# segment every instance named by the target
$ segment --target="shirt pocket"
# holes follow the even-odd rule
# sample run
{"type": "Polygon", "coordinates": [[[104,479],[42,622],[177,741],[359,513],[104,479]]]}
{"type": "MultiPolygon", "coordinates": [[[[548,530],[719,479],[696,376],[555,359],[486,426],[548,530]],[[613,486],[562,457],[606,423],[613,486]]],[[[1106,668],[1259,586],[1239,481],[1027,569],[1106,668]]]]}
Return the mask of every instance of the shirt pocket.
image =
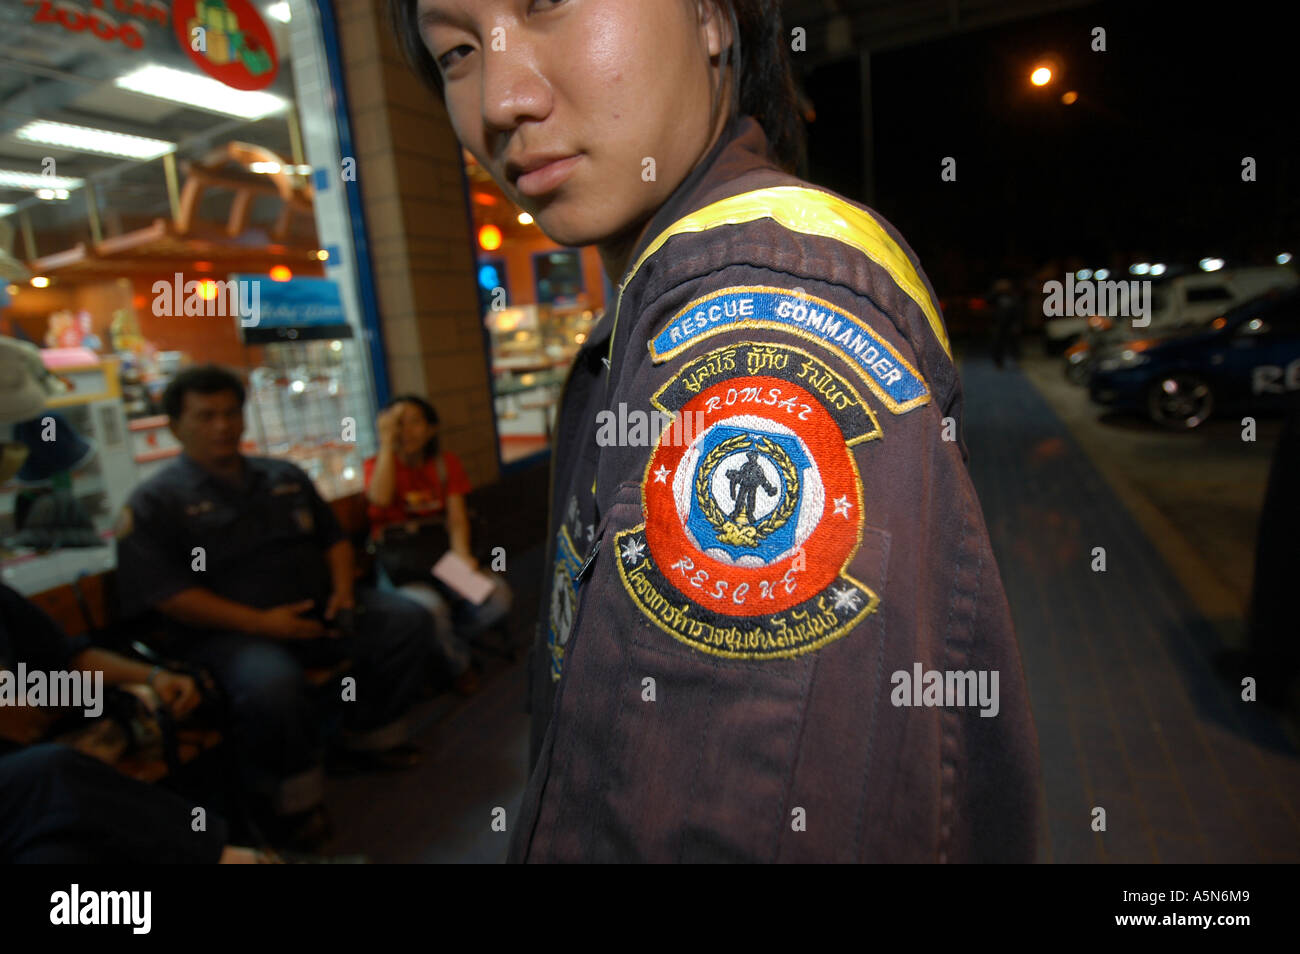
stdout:
{"type": "Polygon", "coordinates": [[[193,547],[202,547],[205,551],[207,563],[211,566],[222,563],[223,557],[231,551],[233,545],[240,535],[241,514],[235,507],[223,502],[206,501],[188,506],[184,509],[180,537],[188,546],[183,547],[184,553],[191,554],[193,547]]]}

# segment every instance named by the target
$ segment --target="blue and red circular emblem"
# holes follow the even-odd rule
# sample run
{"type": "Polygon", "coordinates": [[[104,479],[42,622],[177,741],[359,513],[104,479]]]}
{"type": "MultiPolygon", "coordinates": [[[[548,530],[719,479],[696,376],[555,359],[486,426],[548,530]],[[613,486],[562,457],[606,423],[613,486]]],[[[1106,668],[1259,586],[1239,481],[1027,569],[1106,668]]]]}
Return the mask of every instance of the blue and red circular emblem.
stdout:
{"type": "Polygon", "coordinates": [[[747,343],[713,351],[684,366],[656,395],[656,407],[672,418],[652,452],[643,481],[644,524],[616,534],[622,579],[626,589],[653,623],[692,647],[719,655],[749,658],[778,658],[809,651],[845,633],[878,603],[874,593],[846,573],[863,533],[863,491],[851,446],[881,435],[875,417],[849,383],[803,349],[771,343],[747,343]]]}
{"type": "Polygon", "coordinates": [[[644,487],[648,547],[662,569],[679,568],[666,577],[679,592],[694,600],[707,593],[703,602],[721,607],[728,615],[751,616],[786,610],[831,584],[857,544],[861,526],[861,490],[853,460],[833,419],[814,396],[789,382],[766,376],[745,376],[719,382],[689,401],[651,458],[644,487]],[[810,562],[804,546],[815,536],[816,559],[810,562]],[[698,436],[688,434],[694,422],[705,424],[698,436]],[[690,581],[712,581],[707,589],[690,581]]]}

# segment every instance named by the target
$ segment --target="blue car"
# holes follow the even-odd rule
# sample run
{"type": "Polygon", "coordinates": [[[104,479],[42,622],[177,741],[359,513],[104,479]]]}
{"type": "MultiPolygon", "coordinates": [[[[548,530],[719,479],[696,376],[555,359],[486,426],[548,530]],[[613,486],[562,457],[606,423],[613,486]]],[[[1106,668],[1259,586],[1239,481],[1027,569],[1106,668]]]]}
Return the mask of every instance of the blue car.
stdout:
{"type": "Polygon", "coordinates": [[[1241,304],[1198,331],[1171,337],[1122,342],[1098,354],[1088,386],[1093,401],[1109,408],[1142,412],[1159,424],[1182,431],[1197,427],[1218,410],[1277,410],[1300,398],[1300,289],[1271,292],[1241,304]]]}

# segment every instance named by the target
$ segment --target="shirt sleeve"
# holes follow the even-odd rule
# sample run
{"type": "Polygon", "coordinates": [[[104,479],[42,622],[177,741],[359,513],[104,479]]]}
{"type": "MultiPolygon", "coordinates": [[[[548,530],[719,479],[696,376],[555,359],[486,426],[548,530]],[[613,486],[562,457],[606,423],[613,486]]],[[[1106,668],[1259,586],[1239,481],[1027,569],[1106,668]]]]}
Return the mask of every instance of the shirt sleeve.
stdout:
{"type": "Polygon", "coordinates": [[[871,296],[838,283],[740,264],[689,279],[655,294],[625,298],[612,386],[595,425],[588,405],[566,409],[564,453],[599,460],[595,544],[578,506],[558,530],[557,553],[571,541],[572,562],[555,570],[549,612],[563,668],[537,768],[517,821],[516,860],[826,861],[830,860],[1033,861],[1037,751],[1016,639],[979,503],[948,419],[949,413],[919,355],[941,347],[927,321],[908,319],[887,273],[874,274],[871,296]],[[665,704],[638,704],[642,673],[653,673],[665,704]],[[662,427],[613,410],[656,407],[671,422],[662,427]]]}
{"type": "Polygon", "coordinates": [[[467,495],[472,489],[471,484],[459,458],[453,452],[443,452],[447,473],[447,485],[444,491],[444,498],[454,494],[467,495]]]}
{"type": "MultiPolygon", "coordinates": [[[[395,474],[394,497],[388,506],[382,507],[371,503],[367,503],[367,512],[368,520],[372,531],[404,520],[404,512],[397,489],[398,480],[401,464],[399,460],[395,465],[399,469],[395,474]]],[[[377,457],[371,457],[364,462],[364,481],[366,489],[370,488],[377,463],[377,457]]]]}
{"type": "Polygon", "coordinates": [[[142,614],[175,594],[198,584],[190,573],[190,554],[177,532],[185,524],[185,516],[179,503],[156,493],[138,489],[128,500],[119,523],[116,542],[117,558],[117,585],[123,613],[128,618],[142,614]]]}
{"type": "Polygon", "coordinates": [[[314,536],[322,550],[328,549],[341,540],[345,539],[345,535],[331,505],[323,499],[308,475],[294,464],[296,473],[305,484],[305,490],[313,516],[314,536]]]}

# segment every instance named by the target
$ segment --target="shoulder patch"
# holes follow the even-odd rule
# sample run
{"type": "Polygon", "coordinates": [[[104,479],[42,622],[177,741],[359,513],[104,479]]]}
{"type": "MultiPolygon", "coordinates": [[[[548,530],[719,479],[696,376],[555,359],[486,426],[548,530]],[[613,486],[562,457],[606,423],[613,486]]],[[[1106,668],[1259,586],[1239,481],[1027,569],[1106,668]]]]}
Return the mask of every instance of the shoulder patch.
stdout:
{"type": "Polygon", "coordinates": [[[654,395],[655,407],[673,421],[660,434],[642,481],[643,523],[614,535],[621,583],[637,607],[657,627],[695,650],[730,658],[773,659],[800,656],[844,635],[878,607],[878,596],[846,571],[862,539],[863,490],[851,446],[883,436],[874,414],[850,382],[806,350],[774,342],[750,342],[710,352],[687,364],[654,395]]]}
{"type": "MultiPolygon", "coordinates": [[[[562,673],[565,652],[577,609],[577,586],[575,581],[581,562],[567,527],[562,525],[557,535],[557,547],[550,585],[550,606],[547,621],[547,641],[550,661],[549,670],[552,681],[557,683],[562,673]]],[[[575,498],[571,502],[570,513],[577,516],[577,503],[575,498]]]]}
{"type": "Polygon", "coordinates": [[[918,372],[866,323],[827,301],[792,290],[761,286],[732,286],[694,300],[674,316],[648,346],[654,363],[662,363],[712,336],[739,328],[784,331],[816,343],[842,357],[887,409],[898,415],[930,401],[929,388],[918,372]]]}

